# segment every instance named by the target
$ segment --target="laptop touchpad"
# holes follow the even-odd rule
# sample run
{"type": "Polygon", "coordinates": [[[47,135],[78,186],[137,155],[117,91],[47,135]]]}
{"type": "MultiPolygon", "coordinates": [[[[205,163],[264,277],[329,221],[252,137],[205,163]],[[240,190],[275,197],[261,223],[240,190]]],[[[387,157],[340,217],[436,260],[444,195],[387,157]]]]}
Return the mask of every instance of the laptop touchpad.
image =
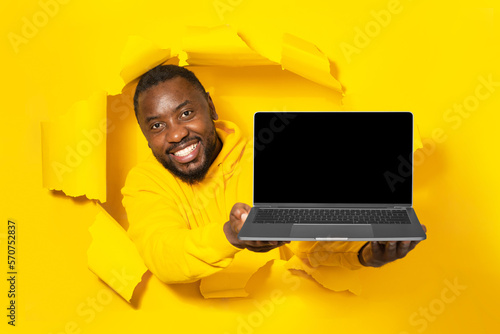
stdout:
{"type": "Polygon", "coordinates": [[[368,238],[373,237],[373,231],[371,225],[324,225],[302,224],[296,224],[292,226],[291,237],[314,238],[320,237],[321,238],[368,238]]]}

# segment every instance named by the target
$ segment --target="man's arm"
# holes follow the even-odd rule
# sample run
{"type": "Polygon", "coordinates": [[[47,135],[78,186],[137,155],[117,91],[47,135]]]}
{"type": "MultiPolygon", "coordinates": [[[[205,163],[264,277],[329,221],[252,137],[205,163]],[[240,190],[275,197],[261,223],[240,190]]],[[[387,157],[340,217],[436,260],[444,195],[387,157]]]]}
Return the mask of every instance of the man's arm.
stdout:
{"type": "Polygon", "coordinates": [[[122,191],[124,196],[123,203],[127,212],[129,223],[128,234],[134,242],[146,265],[162,282],[169,283],[193,282],[223,269],[230,265],[235,254],[245,248],[258,252],[265,252],[281,245],[283,243],[272,242],[242,241],[237,239],[237,233],[243,224],[250,209],[249,206],[239,203],[234,206],[227,221],[212,221],[209,213],[204,213],[206,223],[201,226],[187,220],[183,212],[191,209],[189,205],[196,205],[196,203],[182,204],[171,196],[171,192],[162,188],[157,180],[145,173],[136,170],[130,172],[126,185],[122,191]]]}
{"type": "Polygon", "coordinates": [[[146,265],[160,280],[167,283],[192,282],[226,268],[232,261],[235,254],[241,250],[230,243],[227,239],[223,228],[225,221],[210,222],[199,226],[193,221],[188,221],[186,217],[189,212],[191,203],[184,204],[175,199],[175,194],[165,190],[165,185],[146,172],[137,169],[130,172],[125,186],[122,191],[124,196],[123,201],[126,210],[129,223],[128,234],[134,242],[146,265]]]}

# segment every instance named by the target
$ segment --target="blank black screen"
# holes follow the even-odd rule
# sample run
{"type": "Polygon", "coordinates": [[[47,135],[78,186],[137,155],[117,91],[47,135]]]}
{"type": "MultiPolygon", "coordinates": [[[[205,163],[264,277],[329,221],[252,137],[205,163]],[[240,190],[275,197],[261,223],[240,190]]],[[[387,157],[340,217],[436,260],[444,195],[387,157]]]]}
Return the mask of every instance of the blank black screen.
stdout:
{"type": "Polygon", "coordinates": [[[412,190],[412,164],[413,116],[408,112],[257,112],[254,117],[254,203],[298,203],[343,204],[348,203],[371,204],[411,204],[412,190]]]}

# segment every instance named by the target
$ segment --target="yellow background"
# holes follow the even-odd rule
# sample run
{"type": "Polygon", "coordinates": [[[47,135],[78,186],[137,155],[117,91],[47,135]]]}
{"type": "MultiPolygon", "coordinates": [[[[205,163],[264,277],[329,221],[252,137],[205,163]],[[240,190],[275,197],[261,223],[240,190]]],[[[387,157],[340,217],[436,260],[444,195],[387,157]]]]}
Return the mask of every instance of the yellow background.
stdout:
{"type": "MultiPolygon", "coordinates": [[[[50,1],[6,1],[0,4],[1,25],[2,121],[0,125],[1,189],[0,196],[2,278],[0,284],[2,329],[25,333],[189,332],[240,333],[301,332],[308,331],[394,333],[496,333],[500,328],[498,317],[499,246],[500,222],[498,211],[500,181],[499,134],[500,86],[492,86],[489,94],[468,115],[449,121],[449,109],[487,91],[481,84],[481,77],[500,83],[498,11],[490,1],[440,2],[419,0],[342,2],[226,0],[132,2],[75,0],[56,6],[50,1]],[[347,88],[343,107],[326,95],[330,91],[300,78],[300,87],[280,86],[290,73],[276,73],[275,98],[255,81],[245,82],[230,70],[223,76],[237,81],[226,88],[215,78],[209,78],[221,118],[241,121],[236,105],[244,105],[244,114],[257,109],[294,110],[341,108],[355,110],[412,110],[422,138],[435,144],[415,168],[414,206],[421,222],[428,226],[428,239],[404,259],[379,269],[360,270],[363,292],[358,296],[326,290],[310,279],[284,276],[282,266],[265,267],[250,283],[251,298],[203,300],[196,284],[165,286],[150,277],[140,303],[130,306],[87,269],[86,252],[91,240],[88,230],[99,209],[85,197],[73,198],[42,188],[40,123],[64,114],[75,102],[86,99],[95,91],[106,88],[120,71],[120,54],[129,35],[138,35],[158,43],[178,45],[188,26],[214,26],[228,23],[274,52],[285,31],[315,44],[336,64],[339,81],[347,88]],[[18,291],[17,327],[7,326],[6,238],[8,218],[18,223],[18,291]],[[8,37],[12,32],[21,36],[24,23],[36,19],[42,20],[24,43],[14,47],[8,37]],[[379,23],[381,11],[395,10],[388,20],[379,23]],[[441,131],[447,138],[438,142],[432,140],[434,132],[441,131]],[[358,51],[349,55],[342,51],[348,43],[358,51]],[[252,93],[268,94],[262,105],[252,93]],[[455,283],[461,287],[455,295],[448,286],[455,283]],[[48,13],[46,23],[39,11],[48,13]],[[289,98],[285,104],[277,98],[289,98]]],[[[126,143],[143,145],[130,115],[111,140],[119,148],[114,157],[129,153],[135,158],[136,148],[128,149],[126,143]]],[[[123,213],[112,212],[119,221],[123,213]]]]}

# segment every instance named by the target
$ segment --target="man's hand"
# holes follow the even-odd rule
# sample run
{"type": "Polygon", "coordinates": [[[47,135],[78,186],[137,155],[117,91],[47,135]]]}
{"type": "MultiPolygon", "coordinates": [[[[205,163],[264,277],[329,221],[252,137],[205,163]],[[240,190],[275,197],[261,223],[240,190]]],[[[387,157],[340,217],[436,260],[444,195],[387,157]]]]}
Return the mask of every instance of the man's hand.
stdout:
{"type": "Polygon", "coordinates": [[[246,248],[251,251],[258,252],[267,252],[288,242],[282,241],[257,241],[239,240],[237,236],[245,221],[249,213],[251,208],[249,205],[242,203],[236,203],[233,207],[230,214],[230,220],[224,224],[224,231],[229,242],[233,245],[238,248],[246,248]]]}
{"type": "MultiPolygon", "coordinates": [[[[367,243],[362,249],[358,256],[360,262],[363,266],[380,267],[388,263],[404,257],[421,241],[397,241],[381,242],[373,241],[367,243]]],[[[422,226],[425,232],[427,231],[425,225],[422,226]]]]}

